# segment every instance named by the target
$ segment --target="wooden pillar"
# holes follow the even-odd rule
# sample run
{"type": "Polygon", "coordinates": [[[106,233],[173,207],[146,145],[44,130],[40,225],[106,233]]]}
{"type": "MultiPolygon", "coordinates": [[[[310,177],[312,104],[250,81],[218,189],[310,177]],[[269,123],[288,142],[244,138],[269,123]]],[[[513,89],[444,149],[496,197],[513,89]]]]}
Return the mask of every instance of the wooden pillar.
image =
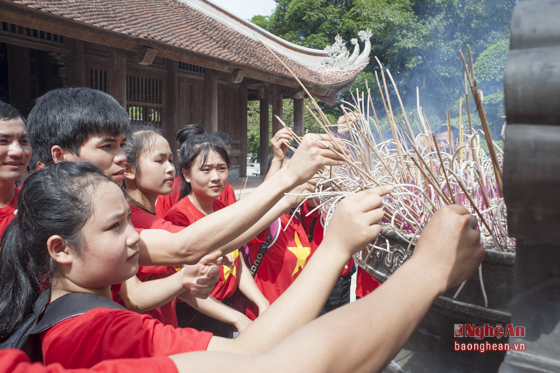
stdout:
{"type": "Polygon", "coordinates": [[[73,87],[90,87],[90,82],[86,78],[87,75],[85,63],[85,53],[84,42],[80,40],[68,38],[67,43],[69,47],[68,62],[68,86],[73,87]]]}
{"type": "Polygon", "coordinates": [[[245,177],[247,173],[247,116],[248,94],[248,90],[246,84],[241,84],[238,95],[239,106],[238,114],[240,150],[241,151],[240,160],[239,159],[240,165],[239,174],[241,177],[245,177]]]}
{"type": "Polygon", "coordinates": [[[210,69],[205,69],[203,93],[203,116],[202,118],[203,126],[208,134],[212,133],[218,131],[218,95],[217,78],[210,69]]]}
{"type": "Polygon", "coordinates": [[[282,124],[276,119],[276,115],[283,120],[283,96],[279,91],[277,86],[273,86],[273,104],[272,102],[273,108],[273,135],[278,131],[283,128],[282,124]]]}
{"type": "Polygon", "coordinates": [[[294,117],[294,131],[298,136],[303,137],[304,133],[304,108],[303,99],[293,99],[294,117]]]}
{"type": "Polygon", "coordinates": [[[167,60],[166,90],[163,103],[163,126],[165,130],[165,134],[173,152],[175,154],[176,147],[175,134],[179,128],[178,111],[179,90],[178,73],[178,61],[171,60],[167,60]]]}
{"type": "Polygon", "coordinates": [[[109,55],[109,60],[108,81],[109,79],[108,93],[112,96],[126,109],[127,98],[126,97],[126,58],[123,50],[115,48],[110,48],[109,55]]]}
{"type": "Polygon", "coordinates": [[[259,152],[260,174],[265,175],[267,170],[267,166],[269,151],[269,111],[268,94],[265,89],[263,91],[264,93],[261,98],[260,103],[260,148],[259,152]]]}
{"type": "Polygon", "coordinates": [[[8,44],[9,97],[9,103],[21,112],[23,116],[27,117],[31,109],[31,95],[30,62],[30,56],[29,49],[24,47],[8,44]]]}

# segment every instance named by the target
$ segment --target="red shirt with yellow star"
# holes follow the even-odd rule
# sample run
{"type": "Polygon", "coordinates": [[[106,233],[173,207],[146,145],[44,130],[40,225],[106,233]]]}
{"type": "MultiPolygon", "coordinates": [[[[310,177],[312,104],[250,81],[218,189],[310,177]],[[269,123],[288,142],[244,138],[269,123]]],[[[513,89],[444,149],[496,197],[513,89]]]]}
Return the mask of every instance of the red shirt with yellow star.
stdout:
{"type": "MultiPolygon", "coordinates": [[[[220,269],[219,280],[211,294],[211,296],[221,301],[232,296],[237,288],[238,284],[239,252],[240,251],[236,250],[230,253],[234,260],[234,265],[232,269],[226,266],[219,266],[220,269]]],[[[187,196],[175,204],[168,212],[165,219],[174,224],[185,227],[190,225],[206,216],[206,215],[195,207],[187,196]]],[[[225,203],[218,199],[214,199],[214,211],[217,211],[227,206],[225,203]]]]}
{"type": "MultiPolygon", "coordinates": [[[[291,285],[301,272],[303,268],[314,251],[309,243],[306,232],[298,219],[294,218],[288,226],[290,215],[281,215],[281,227],[280,234],[276,242],[272,247],[268,249],[262,260],[259,268],[254,279],[257,285],[265,297],[271,304],[291,285]]],[[[260,244],[266,240],[265,231],[248,243],[252,264],[255,260],[260,248],[260,244]]],[[[258,308],[252,303],[248,301],[247,308],[247,316],[253,320],[258,316],[258,308]]]]}
{"type": "MultiPolygon", "coordinates": [[[[313,228],[313,232],[312,239],[310,242],[311,248],[315,251],[322,242],[324,237],[324,228],[321,222],[321,214],[317,210],[313,212],[314,208],[310,208],[307,201],[303,205],[301,211],[301,215],[303,226],[308,236],[312,228],[313,228]],[[315,223],[313,227],[313,225],[313,221],[315,218],[315,223]]],[[[354,260],[352,256],[345,266],[340,276],[340,277],[347,276],[350,272],[354,265],[354,260]]]]}

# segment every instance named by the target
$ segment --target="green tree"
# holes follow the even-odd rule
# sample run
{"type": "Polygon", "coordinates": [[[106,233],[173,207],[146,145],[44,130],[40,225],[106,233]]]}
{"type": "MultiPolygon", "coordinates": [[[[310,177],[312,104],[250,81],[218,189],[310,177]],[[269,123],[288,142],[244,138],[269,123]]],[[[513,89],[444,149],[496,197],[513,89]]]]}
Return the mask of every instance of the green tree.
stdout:
{"type": "MultiPolygon", "coordinates": [[[[321,49],[333,43],[335,36],[339,33],[346,42],[357,36],[359,30],[370,29],[372,33],[372,51],[369,64],[348,91],[342,93],[341,100],[352,101],[350,92],[364,91],[366,79],[374,95],[374,103],[378,109],[378,114],[383,111],[375,79],[375,72],[379,72],[379,67],[373,56],[377,57],[392,72],[408,112],[416,112],[416,87],[420,88],[420,102],[432,125],[444,124],[447,109],[451,109],[452,117],[458,123],[459,109],[459,98],[465,95],[464,73],[457,50],[466,51],[466,45],[470,45],[476,64],[475,71],[481,87],[486,93],[485,104],[493,132],[499,133],[503,111],[503,66],[498,64],[498,54],[501,62],[505,59],[512,9],[518,0],[277,0],[277,7],[270,17],[258,16],[252,19],[255,23],[285,40],[307,47],[321,49]]],[[[341,114],[340,109],[321,104],[322,108],[332,116],[341,114]]],[[[476,117],[476,110],[472,107],[472,114],[476,117]]]]}

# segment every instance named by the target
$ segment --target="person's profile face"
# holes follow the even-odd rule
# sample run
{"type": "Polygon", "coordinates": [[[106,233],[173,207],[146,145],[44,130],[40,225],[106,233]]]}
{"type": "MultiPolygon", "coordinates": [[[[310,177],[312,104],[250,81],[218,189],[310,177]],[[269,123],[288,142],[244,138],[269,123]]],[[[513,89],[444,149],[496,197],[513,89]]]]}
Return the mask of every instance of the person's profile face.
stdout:
{"type": "Polygon", "coordinates": [[[126,140],[124,133],[116,136],[108,134],[102,134],[91,136],[87,141],[82,144],[78,155],[72,154],[67,155],[67,161],[74,161],[91,162],[97,164],[105,175],[111,178],[117,185],[121,186],[124,179],[126,156],[123,150],[126,140]]]}

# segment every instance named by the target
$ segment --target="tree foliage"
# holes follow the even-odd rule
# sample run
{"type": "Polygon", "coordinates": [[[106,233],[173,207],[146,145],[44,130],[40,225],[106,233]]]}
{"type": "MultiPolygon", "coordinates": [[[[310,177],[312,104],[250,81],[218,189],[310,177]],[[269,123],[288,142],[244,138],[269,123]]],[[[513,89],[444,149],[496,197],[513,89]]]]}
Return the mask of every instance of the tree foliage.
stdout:
{"type": "MultiPolygon", "coordinates": [[[[411,109],[416,109],[416,87],[420,88],[420,102],[428,117],[442,125],[445,120],[445,111],[450,108],[453,118],[459,118],[459,98],[465,95],[464,74],[458,51],[466,52],[466,46],[470,45],[475,61],[475,72],[478,82],[487,96],[485,103],[490,106],[487,115],[495,134],[500,133],[503,113],[503,73],[508,50],[509,28],[512,10],[518,0],[281,0],[276,0],[277,7],[270,17],[256,16],[252,21],[281,38],[306,47],[321,49],[333,43],[337,33],[350,45],[349,40],[357,37],[358,31],[368,29],[372,30],[370,63],[350,88],[341,98],[350,101],[352,92],[365,90],[365,79],[374,94],[377,88],[374,72],[380,70],[373,56],[377,56],[384,65],[391,70],[406,106],[411,109]]],[[[328,108],[328,112],[334,116],[341,111],[336,108],[328,108]]],[[[376,95],[375,105],[382,105],[376,95]]]]}

